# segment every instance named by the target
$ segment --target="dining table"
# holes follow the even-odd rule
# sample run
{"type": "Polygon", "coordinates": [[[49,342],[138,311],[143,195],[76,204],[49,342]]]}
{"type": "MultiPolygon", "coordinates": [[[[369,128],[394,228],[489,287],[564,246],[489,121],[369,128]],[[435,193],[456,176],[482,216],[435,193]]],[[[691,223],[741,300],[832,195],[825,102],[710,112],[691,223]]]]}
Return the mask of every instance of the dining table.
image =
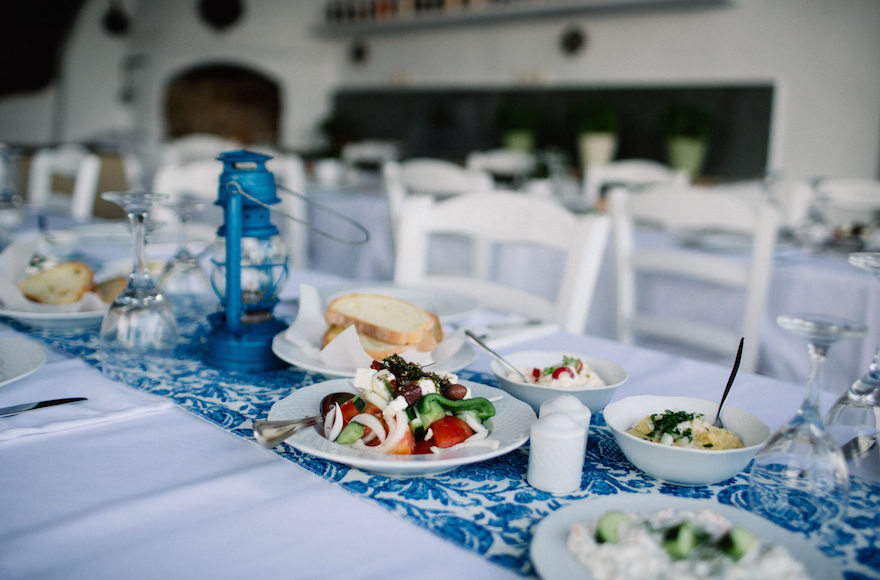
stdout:
{"type": "MultiPolygon", "coordinates": [[[[83,397],[87,400],[0,418],[0,577],[12,579],[143,578],[532,578],[539,574],[530,549],[538,525],[547,517],[570,506],[596,505],[632,498],[651,502],[672,498],[696,498],[706,506],[747,510],[748,468],[725,481],[704,486],[681,486],[654,479],[634,467],[620,451],[600,412],[592,415],[580,487],[569,493],[554,494],[534,488],[527,482],[528,441],[498,456],[466,462],[443,473],[428,475],[384,475],[304,452],[286,441],[269,450],[256,442],[252,426],[288,397],[334,378],[298,365],[258,372],[223,370],[203,363],[206,326],[201,314],[177,312],[181,341],[174,355],[123,383],[102,375],[97,326],[30,324],[7,314],[0,319],[0,368],[37,347],[46,357],[0,385],[0,407],[61,397],[83,397]]],[[[549,329],[541,334],[527,333],[494,343],[502,354],[531,349],[583,353],[619,364],[629,375],[611,400],[643,394],[690,396],[717,401],[731,368],[597,337],[549,329]]],[[[820,551],[846,579],[880,578],[880,484],[853,474],[846,517],[834,535],[811,533],[784,519],[775,522],[795,541],[820,551]]],[[[804,396],[804,386],[757,374],[739,373],[726,404],[752,412],[774,430],[795,414],[804,396]]],[[[360,281],[311,269],[292,269],[274,316],[291,324],[296,318],[303,289],[348,287],[360,281]]],[[[476,350],[457,374],[463,380],[497,388],[487,354],[476,350]]],[[[477,308],[449,322],[455,328],[507,319],[507,315],[477,308]]],[[[822,393],[819,402],[824,411],[834,401],[831,393],[822,393]]]]}

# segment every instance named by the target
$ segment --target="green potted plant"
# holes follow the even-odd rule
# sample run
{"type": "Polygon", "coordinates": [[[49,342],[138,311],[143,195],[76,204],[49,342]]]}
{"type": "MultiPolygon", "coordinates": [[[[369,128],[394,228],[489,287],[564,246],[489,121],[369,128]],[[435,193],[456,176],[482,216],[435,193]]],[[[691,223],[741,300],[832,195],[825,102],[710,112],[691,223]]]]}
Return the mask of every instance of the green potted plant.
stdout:
{"type": "Polygon", "coordinates": [[[704,163],[709,141],[715,127],[715,117],[706,109],[696,104],[684,102],[677,102],[669,106],[663,113],[661,120],[661,127],[666,139],[667,153],[667,162],[673,169],[684,169],[691,176],[699,174],[704,163]]]}
{"type": "Polygon", "coordinates": [[[605,165],[614,159],[618,144],[618,136],[621,124],[621,116],[617,108],[609,100],[598,98],[592,98],[582,102],[575,108],[575,121],[582,168],[592,165],[605,165]]]}
{"type": "Polygon", "coordinates": [[[518,103],[504,103],[498,109],[496,115],[496,124],[501,136],[502,146],[506,148],[530,152],[534,150],[538,133],[544,120],[544,111],[540,106],[518,103]]]}

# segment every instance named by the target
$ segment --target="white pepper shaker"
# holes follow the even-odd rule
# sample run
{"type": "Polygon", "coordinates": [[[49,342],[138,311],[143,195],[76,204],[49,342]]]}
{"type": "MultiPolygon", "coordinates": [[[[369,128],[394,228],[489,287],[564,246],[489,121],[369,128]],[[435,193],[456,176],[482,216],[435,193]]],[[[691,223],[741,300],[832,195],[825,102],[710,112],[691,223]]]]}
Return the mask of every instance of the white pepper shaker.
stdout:
{"type": "Polygon", "coordinates": [[[528,483],[535,488],[552,493],[566,493],[579,489],[584,468],[587,436],[586,429],[570,416],[564,413],[554,412],[543,416],[532,424],[530,431],[530,449],[527,476],[528,483]]]}
{"type": "Polygon", "coordinates": [[[539,418],[553,412],[561,412],[570,416],[585,428],[589,434],[591,415],[590,409],[574,396],[569,394],[563,394],[542,403],[539,410],[539,418]]]}

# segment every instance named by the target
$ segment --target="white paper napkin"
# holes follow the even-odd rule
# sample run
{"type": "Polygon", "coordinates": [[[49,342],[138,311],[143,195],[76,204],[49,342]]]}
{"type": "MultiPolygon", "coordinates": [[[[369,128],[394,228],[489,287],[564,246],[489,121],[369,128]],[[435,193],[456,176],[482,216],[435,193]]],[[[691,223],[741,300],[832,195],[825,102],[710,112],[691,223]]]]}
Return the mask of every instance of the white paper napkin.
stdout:
{"type": "MultiPolygon", "coordinates": [[[[354,369],[369,367],[373,360],[364,350],[358,338],[356,329],[352,326],[343,331],[322,350],[323,337],[329,327],[324,318],[324,310],[318,292],[313,286],[301,284],[300,289],[299,310],[296,320],[285,332],[285,338],[298,347],[309,357],[329,367],[337,367],[354,369]]],[[[461,329],[447,334],[435,350],[427,352],[407,351],[400,354],[407,361],[425,365],[441,362],[455,354],[462,346],[466,339],[461,329]]]]}
{"type": "Polygon", "coordinates": [[[13,243],[0,254],[0,307],[11,311],[28,312],[59,313],[93,311],[99,311],[108,309],[108,304],[102,301],[99,295],[93,292],[87,292],[78,302],[62,305],[53,305],[36,303],[25,298],[17,288],[16,283],[25,278],[27,268],[37,246],[37,240],[27,240],[13,243]]]}

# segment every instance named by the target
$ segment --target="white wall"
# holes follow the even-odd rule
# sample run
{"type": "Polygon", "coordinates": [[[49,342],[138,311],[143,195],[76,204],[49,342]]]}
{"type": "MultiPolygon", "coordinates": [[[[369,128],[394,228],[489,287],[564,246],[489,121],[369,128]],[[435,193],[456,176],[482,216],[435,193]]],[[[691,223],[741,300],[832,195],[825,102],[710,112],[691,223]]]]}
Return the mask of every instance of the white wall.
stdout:
{"type": "Polygon", "coordinates": [[[394,35],[377,36],[368,41],[371,57],[366,67],[347,64],[342,74],[346,86],[372,86],[401,82],[412,85],[480,85],[503,86],[537,80],[539,85],[615,86],[745,82],[771,82],[778,87],[771,138],[771,165],[801,176],[826,174],[877,177],[880,158],[880,1],[871,0],[733,0],[726,6],[701,10],[603,13],[505,23],[484,27],[417,29],[394,35]],[[571,59],[558,50],[558,36],[571,24],[580,24],[588,36],[588,49],[571,59]]]}
{"type": "MultiPolygon", "coordinates": [[[[353,66],[344,57],[350,39],[325,39],[311,34],[324,6],[320,0],[246,0],[246,19],[227,33],[215,33],[196,20],[197,0],[129,0],[124,4],[134,11],[134,29],[127,41],[110,38],[98,29],[106,1],[88,0],[65,58],[65,115],[60,138],[81,139],[127,129],[132,124],[145,123],[157,134],[161,108],[161,82],[182,68],[209,59],[242,61],[290,84],[284,96],[283,144],[298,147],[315,144],[315,126],[328,109],[333,88],[401,84],[416,86],[510,86],[526,82],[558,86],[613,86],[748,82],[772,82],[778,87],[771,139],[771,165],[798,176],[831,175],[877,177],[880,154],[880,0],[731,0],[727,6],[705,10],[583,13],[568,16],[505,21],[484,26],[459,26],[405,31],[367,37],[371,57],[365,66],[353,66]],[[120,66],[126,54],[145,53],[151,58],[142,108],[133,111],[118,101],[120,66]],[[568,24],[580,23],[590,38],[587,50],[572,59],[558,51],[558,37],[568,24]]],[[[0,141],[35,142],[51,140],[53,89],[43,93],[0,100],[0,141]]]]}

